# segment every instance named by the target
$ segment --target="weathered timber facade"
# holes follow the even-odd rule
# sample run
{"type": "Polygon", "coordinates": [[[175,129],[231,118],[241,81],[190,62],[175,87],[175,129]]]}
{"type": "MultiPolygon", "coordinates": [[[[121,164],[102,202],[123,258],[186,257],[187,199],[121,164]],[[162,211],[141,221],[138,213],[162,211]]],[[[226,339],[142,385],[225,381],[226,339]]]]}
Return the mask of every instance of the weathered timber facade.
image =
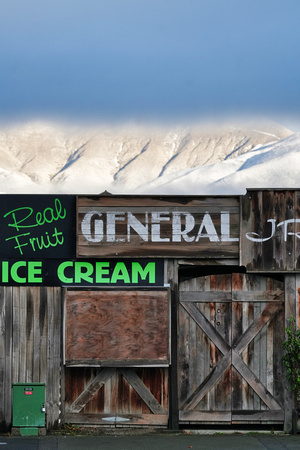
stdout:
{"type": "Polygon", "coordinates": [[[0,383],[1,387],[0,404],[0,423],[3,431],[11,425],[12,415],[12,383],[46,383],[47,413],[47,429],[58,427],[61,419],[61,391],[62,369],[61,359],[62,339],[61,327],[62,319],[62,292],[60,287],[0,287],[0,304],[1,329],[0,336],[0,383]]]}
{"type": "Polygon", "coordinates": [[[244,197],[242,203],[242,221],[241,246],[241,264],[247,268],[247,271],[259,272],[291,272],[300,270],[300,242],[299,238],[300,226],[300,192],[293,190],[269,190],[265,191],[251,190],[244,197]]]}
{"type": "Polygon", "coordinates": [[[12,383],[46,383],[46,428],[50,430],[66,423],[115,427],[142,426],[178,428],[192,425],[197,427],[235,425],[277,426],[289,433],[292,428],[292,403],[282,363],[286,321],[292,316],[299,320],[300,264],[300,190],[250,190],[243,196],[116,196],[112,195],[86,196],[0,196],[0,391],[0,430],[10,430],[12,423],[12,383]]]}

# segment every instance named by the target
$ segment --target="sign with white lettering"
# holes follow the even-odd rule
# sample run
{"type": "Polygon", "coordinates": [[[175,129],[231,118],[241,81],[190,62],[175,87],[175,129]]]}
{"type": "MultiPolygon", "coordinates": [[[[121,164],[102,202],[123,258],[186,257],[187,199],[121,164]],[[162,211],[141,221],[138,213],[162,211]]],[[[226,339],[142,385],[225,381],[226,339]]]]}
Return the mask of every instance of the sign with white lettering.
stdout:
{"type": "Polygon", "coordinates": [[[175,197],[159,198],[131,197],[124,198],[115,196],[94,198],[88,197],[77,197],[77,257],[96,257],[103,256],[116,257],[120,256],[177,257],[181,256],[199,258],[237,258],[239,250],[239,199],[235,197],[221,197],[217,198],[197,197],[175,197]]]}
{"type": "Polygon", "coordinates": [[[300,192],[293,190],[248,190],[246,195],[241,198],[242,205],[241,236],[241,265],[245,266],[248,272],[289,271],[291,272],[300,270],[300,192]]]}

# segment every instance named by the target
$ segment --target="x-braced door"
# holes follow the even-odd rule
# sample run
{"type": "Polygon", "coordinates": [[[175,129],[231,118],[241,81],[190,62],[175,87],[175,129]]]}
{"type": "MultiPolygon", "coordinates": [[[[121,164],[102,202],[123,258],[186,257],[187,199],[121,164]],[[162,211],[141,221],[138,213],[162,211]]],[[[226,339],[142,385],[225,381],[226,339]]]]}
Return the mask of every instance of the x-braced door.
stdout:
{"type": "Polygon", "coordinates": [[[284,419],[283,403],[284,389],[284,380],[282,362],[284,331],[284,289],[283,282],[262,276],[239,274],[226,274],[201,277],[180,283],[179,330],[178,340],[179,418],[181,423],[197,423],[201,422],[212,423],[282,423],[284,419]]]}

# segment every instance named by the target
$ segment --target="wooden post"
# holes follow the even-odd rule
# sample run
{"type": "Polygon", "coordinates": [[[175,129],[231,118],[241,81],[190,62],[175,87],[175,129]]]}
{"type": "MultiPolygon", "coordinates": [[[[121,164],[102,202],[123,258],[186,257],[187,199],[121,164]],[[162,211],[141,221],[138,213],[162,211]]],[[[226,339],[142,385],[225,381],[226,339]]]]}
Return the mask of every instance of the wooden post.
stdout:
{"type": "Polygon", "coordinates": [[[179,428],[178,392],[178,376],[177,353],[177,339],[178,317],[178,306],[179,302],[178,283],[178,264],[176,259],[169,268],[168,277],[171,284],[171,357],[171,364],[169,368],[169,428],[173,430],[178,430],[179,428]]]}

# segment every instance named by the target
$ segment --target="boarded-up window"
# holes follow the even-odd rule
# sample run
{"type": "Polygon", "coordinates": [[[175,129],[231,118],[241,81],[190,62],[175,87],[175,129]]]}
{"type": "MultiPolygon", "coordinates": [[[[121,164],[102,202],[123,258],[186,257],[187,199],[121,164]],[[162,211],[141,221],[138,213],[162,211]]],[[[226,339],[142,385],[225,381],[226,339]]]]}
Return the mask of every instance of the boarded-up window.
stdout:
{"type": "Polygon", "coordinates": [[[65,333],[65,361],[67,365],[95,366],[100,365],[112,366],[133,365],[164,365],[169,363],[169,303],[167,290],[147,291],[98,291],[67,291],[66,300],[65,333]]]}

